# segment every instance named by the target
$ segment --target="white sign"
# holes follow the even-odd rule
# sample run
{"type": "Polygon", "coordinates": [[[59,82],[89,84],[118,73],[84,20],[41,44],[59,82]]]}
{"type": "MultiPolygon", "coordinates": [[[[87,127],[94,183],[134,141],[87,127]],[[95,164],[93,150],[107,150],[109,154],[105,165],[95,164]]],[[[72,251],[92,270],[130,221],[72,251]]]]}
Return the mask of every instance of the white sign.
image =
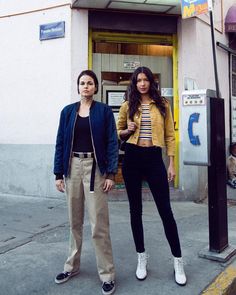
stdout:
{"type": "Polygon", "coordinates": [[[114,117],[115,121],[116,122],[117,122],[119,114],[119,112],[113,112],[114,117]]]}
{"type": "Polygon", "coordinates": [[[173,97],[173,88],[161,88],[161,96],[168,97],[173,97]]]}
{"type": "Polygon", "coordinates": [[[131,69],[133,70],[138,68],[138,66],[139,68],[141,64],[140,61],[125,61],[124,64],[124,69],[131,69]]]}
{"type": "Polygon", "coordinates": [[[114,106],[118,107],[122,105],[121,104],[125,101],[124,100],[125,91],[107,91],[107,103],[109,106],[116,107],[114,106]]]}

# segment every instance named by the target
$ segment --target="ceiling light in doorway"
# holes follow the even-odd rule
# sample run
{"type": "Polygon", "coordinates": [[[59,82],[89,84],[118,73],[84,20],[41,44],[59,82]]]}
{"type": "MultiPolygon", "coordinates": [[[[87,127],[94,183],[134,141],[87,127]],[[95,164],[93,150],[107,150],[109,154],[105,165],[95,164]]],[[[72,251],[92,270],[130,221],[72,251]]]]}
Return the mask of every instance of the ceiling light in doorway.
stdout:
{"type": "Polygon", "coordinates": [[[110,9],[114,9],[132,11],[141,11],[145,12],[146,11],[160,13],[177,14],[181,14],[181,1],[177,0],[74,0],[72,6],[73,8],[96,9],[103,9],[105,10],[110,9]]]}
{"type": "Polygon", "coordinates": [[[145,0],[147,1],[143,1],[148,4],[161,5],[159,4],[163,5],[167,5],[176,6],[180,5],[180,1],[178,0],[145,0]]]}
{"type": "Polygon", "coordinates": [[[137,1],[136,0],[132,2],[130,1],[123,1],[117,0],[119,1],[111,1],[108,6],[108,8],[113,9],[130,10],[143,11],[147,11],[164,13],[171,9],[172,7],[168,5],[157,5],[151,4],[141,3],[137,1]]]}
{"type": "Polygon", "coordinates": [[[122,2],[137,3],[144,3],[147,1],[143,0],[112,0],[112,2],[122,2]]]}

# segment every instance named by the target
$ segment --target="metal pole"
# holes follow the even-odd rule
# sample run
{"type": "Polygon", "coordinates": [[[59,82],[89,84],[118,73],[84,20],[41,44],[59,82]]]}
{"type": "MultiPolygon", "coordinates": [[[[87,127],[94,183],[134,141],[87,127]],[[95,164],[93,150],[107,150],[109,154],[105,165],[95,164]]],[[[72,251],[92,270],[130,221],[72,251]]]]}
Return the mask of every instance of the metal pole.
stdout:
{"type": "Polygon", "coordinates": [[[211,132],[210,139],[211,143],[210,152],[210,158],[211,164],[208,168],[208,201],[209,223],[209,251],[220,253],[228,247],[228,231],[227,208],[226,176],[225,140],[225,128],[224,105],[224,99],[210,97],[210,126],[211,132]]]}
{"type": "Polygon", "coordinates": [[[213,56],[214,70],[215,78],[216,94],[217,98],[220,98],[219,86],[218,73],[217,69],[216,52],[215,42],[214,29],[213,16],[212,9],[210,9],[209,12],[210,18],[211,34],[212,46],[213,56]]]}
{"type": "Polygon", "coordinates": [[[214,33],[213,10],[212,0],[208,0],[210,20],[213,58],[216,90],[216,98],[210,98],[210,120],[211,136],[210,140],[211,142],[210,146],[211,164],[208,168],[208,199],[209,221],[209,245],[210,251],[220,253],[228,247],[228,232],[227,209],[226,173],[225,141],[225,127],[224,104],[224,100],[220,98],[219,84],[217,67],[215,38],[214,33]]]}

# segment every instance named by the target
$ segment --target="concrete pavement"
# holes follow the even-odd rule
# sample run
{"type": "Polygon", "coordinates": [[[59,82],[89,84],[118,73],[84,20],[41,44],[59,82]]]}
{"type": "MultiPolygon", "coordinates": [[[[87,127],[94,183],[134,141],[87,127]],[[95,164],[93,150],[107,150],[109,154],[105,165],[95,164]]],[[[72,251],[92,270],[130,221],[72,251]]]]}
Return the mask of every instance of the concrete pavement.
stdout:
{"type": "MultiPolygon", "coordinates": [[[[94,295],[101,294],[101,285],[97,274],[95,256],[90,237],[90,228],[87,217],[85,217],[81,272],[78,276],[61,285],[55,285],[54,280],[55,275],[62,271],[64,262],[67,256],[68,242],[68,228],[67,207],[64,198],[56,199],[4,195],[0,195],[0,295],[30,295],[34,294],[47,295],[74,295],[94,295]]],[[[148,266],[148,276],[146,280],[141,282],[135,279],[136,255],[130,228],[128,204],[123,195],[123,201],[109,201],[110,214],[111,234],[116,270],[117,295],[188,295],[209,294],[220,295],[224,294],[231,295],[236,293],[224,293],[228,286],[232,287],[236,267],[236,263],[233,259],[225,264],[201,258],[197,254],[208,245],[208,209],[206,203],[197,204],[193,202],[177,201],[172,201],[172,207],[178,225],[188,282],[185,287],[180,287],[174,282],[173,273],[173,264],[169,247],[165,238],[160,218],[152,201],[144,201],[143,206],[143,215],[146,246],[146,250],[150,256],[148,266]],[[220,285],[219,280],[225,283],[227,273],[229,273],[229,281],[226,286],[220,285]]],[[[236,210],[235,201],[231,200],[228,207],[228,232],[230,245],[236,245],[236,210]]]]}

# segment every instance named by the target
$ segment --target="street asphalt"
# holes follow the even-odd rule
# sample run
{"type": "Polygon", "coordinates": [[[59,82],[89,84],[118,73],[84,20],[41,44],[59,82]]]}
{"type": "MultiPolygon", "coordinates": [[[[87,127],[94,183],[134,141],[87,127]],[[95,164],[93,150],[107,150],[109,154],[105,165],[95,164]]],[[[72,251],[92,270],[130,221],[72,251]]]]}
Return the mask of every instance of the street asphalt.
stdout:
{"type": "MultiPolygon", "coordinates": [[[[0,195],[0,295],[7,295],[94,295],[101,294],[101,283],[98,278],[94,253],[90,236],[90,226],[86,214],[84,225],[84,238],[83,243],[80,274],[62,285],[54,284],[54,277],[63,270],[63,265],[67,256],[69,232],[66,201],[63,195],[59,198],[49,198],[12,195],[0,195]]],[[[188,281],[186,287],[180,287],[175,283],[173,273],[173,261],[169,247],[164,234],[162,224],[153,201],[143,201],[143,215],[146,251],[150,255],[148,263],[148,278],[144,281],[138,281],[135,277],[137,258],[131,233],[129,218],[129,209],[124,190],[124,196],[118,201],[114,201],[111,197],[109,202],[110,218],[110,227],[116,273],[116,295],[194,295],[205,294],[220,295],[224,294],[231,295],[236,293],[224,293],[228,286],[234,282],[236,266],[235,254],[229,261],[224,263],[199,257],[199,253],[208,246],[209,235],[208,220],[208,202],[198,203],[191,201],[172,201],[172,208],[177,222],[185,265],[185,269],[188,281]],[[223,279],[224,286],[217,281],[218,277],[229,273],[229,269],[233,270],[226,287],[225,285],[226,279],[223,279]]],[[[228,210],[228,238],[230,247],[234,249],[236,245],[236,190],[231,192],[235,199],[229,199],[228,210]]]]}

